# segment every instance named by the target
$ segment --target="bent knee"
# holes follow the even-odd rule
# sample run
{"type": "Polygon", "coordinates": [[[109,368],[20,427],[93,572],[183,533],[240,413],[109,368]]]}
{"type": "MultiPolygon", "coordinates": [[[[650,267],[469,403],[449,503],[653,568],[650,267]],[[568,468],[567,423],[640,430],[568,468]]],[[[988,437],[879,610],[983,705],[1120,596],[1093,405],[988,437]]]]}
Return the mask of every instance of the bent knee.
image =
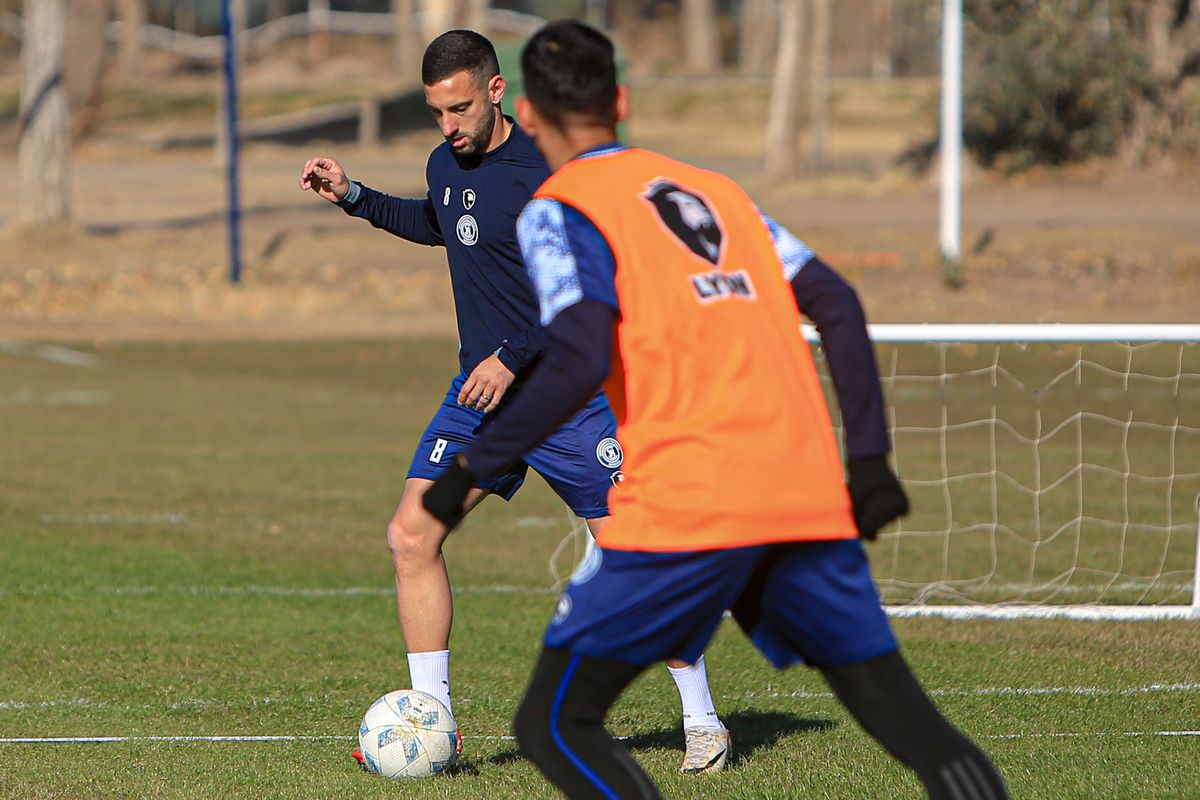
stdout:
{"type": "Polygon", "coordinates": [[[387,528],[387,539],[388,545],[394,557],[406,559],[417,558],[434,558],[440,550],[444,537],[440,535],[431,535],[418,531],[403,514],[397,514],[390,522],[387,528]]]}

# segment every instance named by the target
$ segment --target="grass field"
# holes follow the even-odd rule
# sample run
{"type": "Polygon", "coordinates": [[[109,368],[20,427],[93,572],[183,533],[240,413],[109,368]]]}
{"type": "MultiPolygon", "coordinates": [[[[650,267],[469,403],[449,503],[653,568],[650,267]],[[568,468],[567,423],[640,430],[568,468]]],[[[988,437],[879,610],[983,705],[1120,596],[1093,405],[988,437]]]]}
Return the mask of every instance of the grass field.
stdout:
{"type": "MultiPolygon", "coordinates": [[[[452,342],[129,344],[103,347],[95,367],[70,366],[43,357],[0,355],[0,737],[297,736],[297,740],[264,742],[170,742],[146,740],[87,744],[0,744],[0,798],[253,797],[547,798],[554,796],[505,736],[554,601],[550,557],[571,527],[560,502],[534,477],[511,504],[491,500],[452,536],[446,550],[456,591],[454,647],[455,714],[466,736],[464,769],[457,775],[402,786],[360,773],[347,756],[360,715],[379,693],[408,684],[383,535],[416,437],[441,396],[455,355],[452,342]]],[[[1200,730],[1200,629],[1193,623],[963,622],[906,619],[895,622],[906,653],[944,711],[993,755],[1017,798],[1200,798],[1200,737],[1155,735],[1200,730]]],[[[699,779],[674,773],[682,752],[677,696],[664,669],[650,670],[617,706],[610,723],[671,798],[919,797],[920,785],[866,738],[808,669],[773,673],[734,627],[726,624],[710,648],[709,670],[719,709],[734,734],[736,753],[726,773],[699,779]]],[[[1173,566],[1186,570],[1187,556],[1168,550],[1173,566]]]]}

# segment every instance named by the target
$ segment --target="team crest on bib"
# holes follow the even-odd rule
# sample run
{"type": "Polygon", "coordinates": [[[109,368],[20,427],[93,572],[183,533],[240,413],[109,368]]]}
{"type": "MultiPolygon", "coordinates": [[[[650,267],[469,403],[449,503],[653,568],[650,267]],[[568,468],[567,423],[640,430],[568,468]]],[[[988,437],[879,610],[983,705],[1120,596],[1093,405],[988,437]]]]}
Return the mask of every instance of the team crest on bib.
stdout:
{"type": "Polygon", "coordinates": [[[609,469],[615,469],[621,466],[623,462],[623,451],[618,441],[614,438],[608,437],[599,442],[596,448],[596,457],[603,466],[609,469]]]}
{"type": "Polygon", "coordinates": [[[470,246],[475,245],[478,240],[479,232],[477,223],[474,217],[468,214],[464,214],[458,221],[456,227],[456,231],[458,238],[463,245],[470,246]]]}
{"type": "Polygon", "coordinates": [[[476,200],[476,191],[470,188],[463,189],[462,200],[464,209],[469,210],[473,208],[476,200]]]}
{"type": "Polygon", "coordinates": [[[659,179],[652,183],[642,198],[652,205],[660,222],[679,242],[696,256],[717,266],[721,259],[723,236],[720,224],[706,200],[697,193],[666,180],[659,179]]]}

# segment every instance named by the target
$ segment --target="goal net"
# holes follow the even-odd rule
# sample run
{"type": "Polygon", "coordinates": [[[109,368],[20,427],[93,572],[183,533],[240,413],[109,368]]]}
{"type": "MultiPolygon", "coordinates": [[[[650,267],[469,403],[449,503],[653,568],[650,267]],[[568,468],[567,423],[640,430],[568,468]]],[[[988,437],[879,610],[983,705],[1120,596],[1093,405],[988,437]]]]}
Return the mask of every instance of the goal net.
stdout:
{"type": "MultiPolygon", "coordinates": [[[[912,514],[885,530],[868,550],[882,599],[892,614],[959,616],[1058,616],[1104,618],[1200,618],[1198,495],[1200,491],[1200,325],[929,325],[871,325],[890,414],[894,465],[912,499],[912,514]]],[[[831,412],[838,425],[837,406],[825,377],[831,412]]],[[[818,346],[816,331],[805,327],[805,337],[818,346]]]]}

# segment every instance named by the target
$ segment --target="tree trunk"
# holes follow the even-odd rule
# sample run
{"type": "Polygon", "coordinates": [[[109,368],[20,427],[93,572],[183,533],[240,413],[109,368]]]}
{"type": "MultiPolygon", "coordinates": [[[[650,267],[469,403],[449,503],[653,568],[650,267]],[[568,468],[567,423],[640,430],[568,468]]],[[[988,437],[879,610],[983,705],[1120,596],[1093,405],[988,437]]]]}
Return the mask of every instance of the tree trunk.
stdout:
{"type": "Polygon", "coordinates": [[[147,0],[119,0],[122,25],[121,30],[120,57],[121,70],[128,77],[136,76],[140,70],[143,53],[141,33],[147,19],[147,0]]]}
{"type": "Polygon", "coordinates": [[[487,12],[490,5],[489,0],[467,0],[465,27],[486,36],[488,35],[487,26],[487,12]]]}
{"type": "Polygon", "coordinates": [[[812,16],[812,38],[810,80],[810,126],[812,138],[813,169],[819,171],[824,169],[826,163],[830,122],[829,115],[832,30],[832,15],[831,0],[811,0],[812,16]]]}
{"type": "Polygon", "coordinates": [[[36,224],[64,222],[69,216],[68,192],[70,143],[68,102],[64,78],[64,65],[67,9],[65,0],[24,0],[23,12],[24,30],[21,56],[23,73],[19,105],[18,184],[21,188],[18,218],[21,222],[36,224]]]}
{"type": "Polygon", "coordinates": [[[456,5],[453,0],[429,0],[422,3],[424,41],[429,42],[441,34],[454,27],[456,5]]]}
{"type": "MultiPolygon", "coordinates": [[[[329,0],[308,0],[309,30],[307,49],[307,56],[309,63],[314,65],[322,63],[328,59],[330,51],[330,24],[329,20],[330,6],[329,0]]],[[[239,17],[239,24],[243,18],[239,17]]]]}
{"type": "Polygon", "coordinates": [[[792,177],[798,172],[799,162],[798,135],[800,120],[802,77],[801,43],[804,38],[804,0],[782,0],[778,53],[774,69],[765,141],[765,169],[769,176],[784,178],[792,177]]]}
{"type": "Polygon", "coordinates": [[[394,58],[396,70],[402,81],[418,80],[421,63],[421,35],[417,25],[415,0],[390,0],[394,42],[394,58]]]}
{"type": "Polygon", "coordinates": [[[684,57],[687,73],[695,75],[707,75],[715,73],[719,69],[720,57],[716,17],[716,7],[715,0],[682,0],[682,34],[684,41],[684,57]]]}
{"type": "Polygon", "coordinates": [[[738,35],[738,51],[739,71],[745,76],[757,76],[765,74],[770,60],[775,39],[772,35],[776,29],[776,6],[774,0],[743,0],[738,35]]]}
{"type": "Polygon", "coordinates": [[[872,53],[872,75],[876,78],[887,79],[893,76],[892,52],[892,6],[893,0],[873,0],[872,53]]]}
{"type": "Polygon", "coordinates": [[[105,37],[105,28],[109,20],[108,0],[68,0],[67,39],[64,70],[73,141],[80,141],[93,131],[99,119],[104,76],[107,71],[109,50],[105,37]]]}

